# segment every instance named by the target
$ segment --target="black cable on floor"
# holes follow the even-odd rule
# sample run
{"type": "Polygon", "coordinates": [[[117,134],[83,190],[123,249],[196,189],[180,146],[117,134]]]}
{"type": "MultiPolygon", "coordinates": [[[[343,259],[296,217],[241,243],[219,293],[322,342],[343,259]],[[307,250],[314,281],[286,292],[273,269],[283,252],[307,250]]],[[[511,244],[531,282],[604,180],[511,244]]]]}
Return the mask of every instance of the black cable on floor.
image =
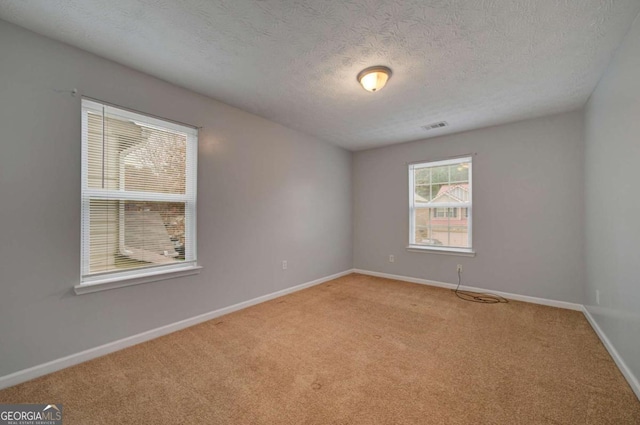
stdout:
{"type": "Polygon", "coordinates": [[[462,271],[458,270],[458,283],[456,287],[453,291],[457,297],[463,300],[472,302],[481,303],[491,304],[498,303],[508,303],[508,300],[500,296],[494,294],[488,293],[481,293],[466,291],[460,291],[459,288],[461,284],[461,272],[462,271]]]}

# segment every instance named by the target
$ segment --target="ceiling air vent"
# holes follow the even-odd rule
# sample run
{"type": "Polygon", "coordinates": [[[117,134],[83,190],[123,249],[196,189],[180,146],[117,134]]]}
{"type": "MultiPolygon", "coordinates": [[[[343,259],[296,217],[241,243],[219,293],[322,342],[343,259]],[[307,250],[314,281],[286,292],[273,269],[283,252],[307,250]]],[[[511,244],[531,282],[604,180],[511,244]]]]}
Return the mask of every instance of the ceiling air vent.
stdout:
{"type": "Polygon", "coordinates": [[[429,131],[446,127],[448,126],[448,123],[446,121],[443,121],[439,122],[423,126],[421,128],[427,131],[429,131]]]}

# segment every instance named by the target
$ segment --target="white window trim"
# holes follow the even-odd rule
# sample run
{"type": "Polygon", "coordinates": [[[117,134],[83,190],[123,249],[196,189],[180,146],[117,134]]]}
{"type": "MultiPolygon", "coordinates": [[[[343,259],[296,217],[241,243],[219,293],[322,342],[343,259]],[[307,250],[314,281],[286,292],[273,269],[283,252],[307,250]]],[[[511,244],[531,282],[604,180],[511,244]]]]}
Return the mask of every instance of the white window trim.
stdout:
{"type": "Polygon", "coordinates": [[[424,252],[436,254],[451,255],[463,256],[468,257],[473,257],[477,254],[473,249],[461,248],[432,246],[418,245],[408,245],[406,248],[407,251],[414,252],[424,252]]]}
{"type": "Polygon", "coordinates": [[[178,266],[155,267],[150,270],[146,269],[143,273],[138,269],[134,275],[122,276],[122,274],[106,276],[96,276],[89,279],[80,284],[74,286],[74,290],[77,295],[85,294],[123,287],[152,282],[198,274],[203,267],[191,264],[181,264],[178,266]]]}
{"type": "Polygon", "coordinates": [[[408,168],[409,210],[409,228],[408,237],[409,243],[406,247],[406,251],[426,253],[454,255],[472,257],[476,255],[473,245],[472,233],[473,227],[473,189],[472,176],[473,166],[472,155],[467,155],[448,159],[436,161],[421,161],[408,164],[408,168]],[[458,164],[462,162],[469,162],[469,182],[470,200],[466,203],[446,203],[438,204],[437,208],[457,207],[462,209],[467,208],[469,212],[468,221],[469,248],[442,246],[437,246],[416,244],[414,239],[415,235],[414,228],[415,227],[413,210],[417,208],[435,207],[426,203],[418,203],[414,202],[414,170],[424,168],[458,164]]]}
{"type": "Polygon", "coordinates": [[[191,219],[189,225],[185,226],[185,238],[193,242],[185,245],[185,257],[194,259],[177,264],[162,265],[123,271],[89,274],[90,260],[90,233],[83,230],[81,243],[82,247],[81,276],[80,283],[74,286],[74,291],[78,295],[144,283],[197,274],[203,268],[197,264],[196,218],[197,208],[197,150],[198,128],[168,120],[161,119],[144,113],[83,97],[81,110],[82,144],[81,166],[82,172],[82,212],[82,228],[89,228],[89,199],[109,199],[147,201],[185,202],[185,211],[191,211],[191,219]],[[119,109],[116,115],[124,119],[131,120],[137,124],[155,128],[169,129],[186,135],[188,147],[186,157],[186,187],[185,194],[158,194],[150,192],[138,192],[119,190],[109,190],[89,189],[88,184],[88,111],[100,111],[105,105],[119,109]],[[144,116],[144,123],[139,122],[144,116]]]}

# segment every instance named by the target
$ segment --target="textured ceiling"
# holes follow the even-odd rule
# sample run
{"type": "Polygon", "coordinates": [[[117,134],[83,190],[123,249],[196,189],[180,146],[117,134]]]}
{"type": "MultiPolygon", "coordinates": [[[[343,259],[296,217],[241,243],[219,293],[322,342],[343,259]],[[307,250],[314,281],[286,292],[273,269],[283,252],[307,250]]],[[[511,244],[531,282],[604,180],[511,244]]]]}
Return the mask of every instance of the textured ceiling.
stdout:
{"type": "Polygon", "coordinates": [[[640,0],[247,0],[4,0],[0,2],[0,18],[89,51],[339,145],[354,150],[429,137],[575,109],[584,104],[640,8],[640,0]],[[374,94],[365,91],[356,83],[356,75],[362,68],[379,64],[389,66],[395,73],[385,89],[374,94]],[[420,126],[445,119],[450,127],[426,132],[420,126]]]}

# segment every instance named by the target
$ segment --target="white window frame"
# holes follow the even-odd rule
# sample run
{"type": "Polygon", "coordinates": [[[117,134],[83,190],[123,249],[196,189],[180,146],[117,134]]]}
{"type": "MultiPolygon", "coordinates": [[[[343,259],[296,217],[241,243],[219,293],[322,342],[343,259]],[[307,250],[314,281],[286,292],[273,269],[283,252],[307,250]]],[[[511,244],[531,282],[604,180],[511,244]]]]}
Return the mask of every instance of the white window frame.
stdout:
{"type": "Polygon", "coordinates": [[[406,248],[408,251],[423,252],[427,252],[439,254],[449,254],[467,256],[475,256],[475,252],[472,244],[473,204],[472,169],[473,171],[472,156],[463,156],[444,160],[428,161],[422,161],[408,164],[409,212],[409,243],[406,248]],[[462,163],[469,163],[469,201],[465,203],[443,203],[433,204],[425,203],[419,208],[459,208],[461,215],[464,208],[468,208],[468,247],[436,246],[416,243],[415,238],[415,193],[414,170],[421,168],[427,168],[450,165],[455,165],[462,163]]]}
{"type": "MultiPolygon", "coordinates": [[[[81,102],[82,130],[82,190],[81,195],[82,241],[80,284],[74,286],[76,294],[81,294],[199,273],[201,267],[197,265],[196,217],[197,207],[197,162],[198,128],[163,119],[107,103],[83,97],[81,102]],[[109,107],[112,113],[115,108],[119,117],[145,126],[171,130],[187,136],[186,158],[186,185],[184,194],[168,194],[149,192],[125,191],[121,181],[120,190],[110,190],[89,188],[88,181],[88,113],[101,113],[104,107],[109,107]],[[185,202],[185,240],[189,241],[185,246],[185,258],[193,259],[175,264],[157,265],[122,271],[97,273],[90,273],[90,199],[129,200],[140,201],[185,202]]],[[[124,236],[121,230],[120,239],[124,236]]],[[[121,223],[124,217],[120,217],[121,223]]]]}

